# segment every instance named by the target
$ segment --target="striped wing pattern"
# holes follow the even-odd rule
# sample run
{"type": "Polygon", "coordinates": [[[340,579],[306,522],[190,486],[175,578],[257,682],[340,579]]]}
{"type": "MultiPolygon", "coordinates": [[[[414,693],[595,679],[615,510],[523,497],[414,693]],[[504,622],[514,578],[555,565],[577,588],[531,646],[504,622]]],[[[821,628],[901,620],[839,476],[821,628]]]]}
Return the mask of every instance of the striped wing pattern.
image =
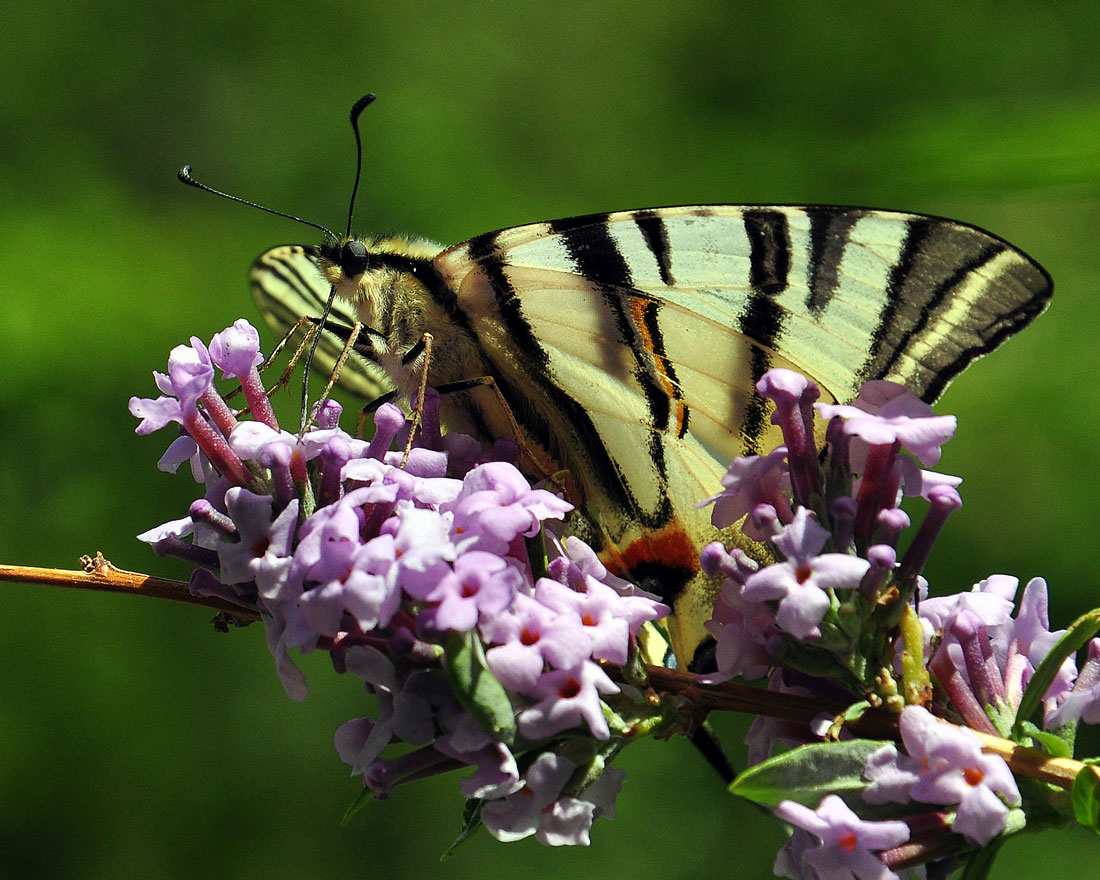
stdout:
{"type": "MultiPolygon", "coordinates": [[[[250,270],[250,282],[255,299],[266,322],[279,333],[285,333],[303,316],[321,316],[329,297],[329,288],[316,269],[317,247],[293,244],[274,247],[257,258],[250,270]]],[[[366,359],[353,355],[356,359],[353,367],[342,371],[340,384],[349,391],[369,401],[379,398],[391,388],[391,383],[381,368],[366,359]]],[[[331,334],[322,334],[315,357],[324,370],[332,369],[344,345],[344,341],[331,334]]],[[[352,303],[337,297],[332,304],[331,321],[349,328],[358,318],[352,303]]]]}
{"type": "MultiPolygon", "coordinates": [[[[697,569],[698,549],[719,535],[693,504],[712,493],[733,456],[772,449],[780,440],[753,385],[770,367],[789,366],[816,379],[826,400],[848,400],[867,379],[890,378],[932,401],[955,374],[1033,319],[1049,301],[1051,280],[1031,258],[994,236],[962,223],[920,215],[838,207],[694,206],[599,214],[499,230],[446,250],[428,264],[401,264],[413,271],[452,327],[426,327],[444,344],[455,326],[487,364],[528,443],[571,472],[595,542],[608,563],[674,604],[670,631],[679,661],[688,664],[702,639],[712,600],[697,569]]],[[[329,292],[318,278],[309,297],[295,284],[283,282],[296,298],[287,312],[306,307],[316,313],[329,292]]],[[[501,424],[496,398],[477,396],[482,424],[501,424]]],[[[254,269],[254,283],[262,301],[281,298],[266,275],[254,269]]],[[[747,542],[739,533],[723,538],[747,542]]]]}

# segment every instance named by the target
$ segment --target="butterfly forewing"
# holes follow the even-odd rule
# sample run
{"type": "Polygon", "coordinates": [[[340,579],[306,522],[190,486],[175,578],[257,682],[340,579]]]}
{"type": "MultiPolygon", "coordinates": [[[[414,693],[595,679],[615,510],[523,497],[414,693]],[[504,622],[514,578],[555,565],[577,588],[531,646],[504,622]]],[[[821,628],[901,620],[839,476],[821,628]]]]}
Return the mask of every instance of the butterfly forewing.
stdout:
{"type": "MultiPolygon", "coordinates": [[[[670,628],[679,662],[690,662],[702,638],[712,599],[697,568],[698,550],[719,534],[693,504],[716,491],[721,476],[735,455],[766,451],[781,442],[754,384],[771,367],[800,370],[820,383],[824,399],[849,400],[867,379],[891,378],[931,401],[961,369],[1030,321],[1047,303],[1052,288],[1048,275],[1022,252],[974,226],[920,215],[841,207],[689,206],[591,215],[500,230],[445,250],[433,260],[377,253],[378,266],[415,275],[417,303],[394,303],[405,325],[393,345],[412,345],[424,330],[434,334],[440,355],[429,376],[434,385],[470,378],[463,370],[485,370],[494,377],[532,461],[567,469],[591,539],[609,563],[674,604],[670,628]]],[[[253,268],[254,289],[267,319],[282,328],[304,312],[319,314],[330,290],[319,274],[307,272],[315,251],[283,247],[264,254],[253,268]]],[[[477,392],[449,409],[461,428],[488,436],[514,423],[500,412],[500,396],[477,392]]],[[[345,305],[339,320],[349,322],[365,312],[345,305]]]]}

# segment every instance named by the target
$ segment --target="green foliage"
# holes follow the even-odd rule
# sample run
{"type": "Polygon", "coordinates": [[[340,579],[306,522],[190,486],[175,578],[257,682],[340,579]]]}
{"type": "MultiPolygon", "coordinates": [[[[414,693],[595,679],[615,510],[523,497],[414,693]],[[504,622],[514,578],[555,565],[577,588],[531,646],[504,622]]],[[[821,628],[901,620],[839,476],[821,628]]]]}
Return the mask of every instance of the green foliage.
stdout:
{"type": "Polygon", "coordinates": [[[1079,824],[1100,834],[1100,774],[1095,763],[1089,763],[1076,775],[1071,793],[1074,816],[1079,824]]]}
{"type": "Polygon", "coordinates": [[[830,793],[843,794],[861,792],[868,785],[862,774],[867,758],[886,743],[879,741],[857,739],[841,742],[804,745],[783,753],[750,768],[738,776],[729,787],[731,793],[768,807],[773,807],[783,800],[793,800],[815,809],[824,796],[830,793]]]}
{"type": "Polygon", "coordinates": [[[510,745],[514,740],[516,732],[514,713],[508,695],[500,681],[491,673],[487,665],[482,643],[475,632],[458,633],[453,631],[448,634],[445,645],[444,666],[454,693],[462,706],[481,727],[499,741],[510,745]]]}

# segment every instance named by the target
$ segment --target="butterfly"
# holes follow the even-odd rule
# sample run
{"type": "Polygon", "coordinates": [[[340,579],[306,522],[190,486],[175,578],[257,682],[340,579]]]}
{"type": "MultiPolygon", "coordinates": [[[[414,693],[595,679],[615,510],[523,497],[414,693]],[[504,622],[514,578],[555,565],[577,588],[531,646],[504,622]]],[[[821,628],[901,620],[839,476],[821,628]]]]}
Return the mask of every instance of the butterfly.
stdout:
{"type": "MultiPolygon", "coordinates": [[[[866,379],[892,379],[931,403],[957,373],[1033,320],[1049,302],[1053,283],[1039,264],[1004,240],[973,226],[933,216],[849,207],[715,205],[672,207],[593,214],[496,230],[447,248],[414,237],[332,238],[321,246],[285,245],[266,251],[251,266],[252,291],[268,323],[283,333],[303,315],[319,316],[335,291],[331,320],[339,325],[365,324],[356,362],[342,371],[341,384],[369,399],[392,387],[410,397],[426,364],[429,385],[468,387],[443,398],[441,415],[448,426],[486,440],[517,433],[527,471],[534,477],[567,471],[566,491],[581,513],[573,527],[614,571],[662,597],[674,609],[667,626],[678,665],[699,670],[706,665],[707,631],[715,589],[699,571],[699,550],[719,537],[758,552],[741,533],[719,533],[696,503],[714,493],[734,456],[767,452],[782,441],[754,384],[771,367],[787,367],[815,379],[826,401],[848,402],[866,379]],[[435,342],[427,363],[421,340],[428,332],[435,342]],[[488,376],[496,387],[470,387],[468,380],[488,376]]],[[[331,366],[343,342],[326,334],[319,349],[321,361],[331,366]]]]}

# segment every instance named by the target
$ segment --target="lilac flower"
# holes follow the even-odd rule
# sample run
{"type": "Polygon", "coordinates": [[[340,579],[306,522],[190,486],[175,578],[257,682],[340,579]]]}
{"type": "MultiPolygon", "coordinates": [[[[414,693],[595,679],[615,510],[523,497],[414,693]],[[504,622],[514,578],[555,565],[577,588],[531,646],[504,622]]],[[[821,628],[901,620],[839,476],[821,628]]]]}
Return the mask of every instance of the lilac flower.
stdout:
{"type": "Polygon", "coordinates": [[[825,589],[850,589],[858,586],[869,565],[866,560],[845,554],[833,553],[818,555],[829,537],[829,533],[815,522],[806,508],[799,508],[792,522],[774,542],[786,557],[786,561],[767,566],[749,577],[741,594],[742,599],[752,602],[780,600],[776,621],[782,629],[801,640],[821,635],[819,625],[831,604],[825,589]]]}
{"type": "MultiPolygon", "coordinates": [[[[548,567],[549,576],[578,594],[586,595],[591,593],[594,601],[603,602],[612,616],[626,622],[630,634],[637,635],[644,623],[666,617],[672,609],[659,601],[658,597],[611,573],[599,560],[593,549],[575,536],[569,536],[560,542],[553,538],[548,567]],[[561,555],[553,556],[554,551],[561,555]]],[[[585,625],[591,625],[591,621],[586,621],[585,625]]]]}
{"type": "Polygon", "coordinates": [[[561,795],[564,787],[576,769],[576,765],[565,757],[547,752],[538,756],[524,775],[524,785],[520,790],[506,798],[490,802],[483,807],[482,818],[489,832],[499,841],[512,841],[522,839],[536,833],[547,814],[549,808],[561,795]]]}
{"type": "MultiPolygon", "coordinates": [[[[1048,631],[1046,583],[1037,577],[1027,584],[1015,619],[1009,617],[1019,580],[996,574],[977,585],[971,592],[923,601],[919,610],[927,639],[935,632],[942,638],[929,666],[957,710],[970,727],[995,735],[1000,729],[989,720],[989,709],[995,709],[1001,719],[1001,733],[1010,727],[1030,677],[1064,631],[1048,631]]],[[[1055,707],[1072,686],[1077,670],[1072,656],[1065,660],[1044,697],[1047,727],[1063,717],[1055,715],[1055,707]]]]}
{"type": "Polygon", "coordinates": [[[815,404],[815,409],[826,419],[839,419],[843,421],[845,434],[859,438],[870,446],[888,446],[898,442],[907,449],[926,466],[932,466],[939,460],[942,445],[954,435],[957,422],[955,416],[936,416],[929,405],[920,400],[902,385],[883,380],[866,382],[851,405],[815,404]]]}
{"type": "MultiPolygon", "coordinates": [[[[174,422],[180,423],[222,475],[236,485],[250,485],[253,481],[251,475],[237,456],[230,450],[225,438],[237,422],[213,386],[214,369],[205,345],[195,337],[191,337],[192,346],[178,346],[170,353],[167,374],[154,372],[155,382],[164,395],[154,400],[131,397],[129,404],[130,412],[141,420],[136,432],[144,435],[174,422]],[[207,422],[197,405],[201,399],[217,428],[207,422]]],[[[173,458],[180,461],[178,452],[173,458]]]]}
{"type": "Polygon", "coordinates": [[[595,658],[621,664],[626,663],[630,632],[627,620],[618,615],[619,606],[624,602],[623,598],[611,588],[592,580],[585,593],[577,592],[549,578],[541,578],[536,586],[535,598],[541,603],[559,614],[577,619],[582,625],[590,647],[589,653],[595,658]]]}
{"type": "Polygon", "coordinates": [[[533,696],[539,701],[520,712],[517,719],[521,734],[532,739],[544,739],[585,722],[595,739],[606,740],[610,735],[599,694],[618,694],[620,689],[597,664],[585,661],[570,669],[553,670],[543,673],[536,682],[533,696]]]}
{"type": "Polygon", "coordinates": [[[537,533],[544,519],[561,519],[573,506],[544,489],[534,489],[515,467],[503,462],[492,462],[474,468],[465,477],[461,493],[455,501],[441,506],[442,511],[453,512],[455,533],[464,537],[477,537],[477,548],[496,553],[505,553],[514,539],[520,536],[532,536],[537,533]]]}
{"type": "Polygon", "coordinates": [[[515,595],[510,610],[481,623],[483,637],[495,646],[487,650],[487,661],[492,672],[507,688],[529,696],[536,696],[538,680],[548,664],[554,668],[567,669],[575,667],[590,655],[591,643],[579,618],[574,614],[559,614],[526,594],[515,595]]]}
{"type": "MultiPolygon", "coordinates": [[[[723,490],[695,506],[700,507],[713,503],[712,524],[721,529],[734,525],[760,504],[769,503],[780,515],[784,522],[790,522],[791,505],[784,493],[790,491],[790,480],[787,467],[787,447],[781,446],[764,456],[743,456],[735,459],[721,480],[723,490]]],[[[771,536],[755,530],[751,521],[746,520],[742,530],[753,540],[762,541],[771,536]]]]}
{"type": "MultiPolygon", "coordinates": [[[[801,844],[801,858],[816,871],[817,876],[831,880],[885,880],[898,877],[874,854],[898,846],[910,838],[908,826],[902,821],[871,822],[861,819],[837,795],[827,795],[816,810],[790,800],[782,801],[774,810],[778,817],[815,837],[819,842],[816,846],[801,844]]],[[[789,870],[793,859],[780,857],[776,862],[776,870],[789,870]]],[[[782,875],[797,878],[805,876],[802,871],[782,875]]]]}
{"type": "Polygon", "coordinates": [[[335,636],[344,629],[343,614],[350,614],[361,632],[368,632],[380,626],[388,625],[400,606],[401,594],[388,574],[393,562],[393,542],[385,535],[364,544],[357,541],[341,540],[326,542],[322,558],[303,572],[303,576],[310,589],[298,599],[304,618],[322,635],[335,636]]]}
{"type": "MultiPolygon", "coordinates": [[[[517,761],[510,749],[500,742],[491,742],[475,753],[464,753],[460,755],[464,762],[474,765],[477,770],[463,780],[458,790],[463,797],[490,800],[506,796],[515,792],[521,785],[517,761]]],[[[444,741],[439,740],[435,747],[444,753],[448,754],[444,741]]]]}
{"type": "Polygon", "coordinates": [[[928,803],[958,806],[951,828],[975,844],[984,846],[1004,830],[1009,807],[1020,804],[1020,795],[1011,771],[1001,757],[984,753],[979,739],[969,730],[939,721],[921,706],[910,706],[902,711],[899,727],[908,757],[899,756],[893,745],[887,745],[873,754],[865,766],[864,775],[871,783],[862,796],[870,803],[905,802],[912,800],[928,803]]]}
{"type": "Polygon", "coordinates": [[[813,405],[820,395],[820,387],[799,373],[781,368],[772,368],[756,383],[756,390],[760,396],[772,400],[776,406],[770,421],[781,428],[788,454],[791,488],[796,504],[808,506],[818,491],[818,464],[813,422],[813,405]]]}
{"type": "Polygon", "coordinates": [[[265,390],[257,368],[264,361],[259,349],[259,334],[249,322],[239,318],[232,326],[215,335],[211,340],[209,352],[212,362],[221,369],[226,377],[236,378],[240,383],[253,418],[274,428],[278,427],[270,400],[265,390]]]}
{"type": "Polygon", "coordinates": [[[613,801],[621,781],[621,773],[609,770],[584,793],[584,799],[563,794],[563,790],[577,769],[576,764],[562,756],[547,752],[539,755],[525,774],[523,787],[506,798],[487,802],[482,809],[482,819],[493,838],[503,841],[514,841],[533,835],[545,845],[588,845],[591,822],[601,814],[614,818],[613,801]]]}
{"type": "Polygon", "coordinates": [[[236,526],[239,539],[235,542],[220,541],[218,548],[220,578],[224,583],[233,584],[255,581],[260,595],[266,598],[277,599],[287,597],[289,571],[292,561],[292,539],[298,513],[298,502],[296,498],[276,517],[272,519],[272,497],[259,495],[238,487],[233,487],[226,492],[226,505],[228,514],[236,526]]]}
{"type": "Polygon", "coordinates": [[[703,679],[709,683],[728,679],[739,675],[748,680],[758,679],[765,676],[774,659],[767,646],[777,633],[776,615],[766,603],[743,600],[740,586],[728,578],[722,585],[711,620],[706,623],[707,630],[717,639],[715,659],[718,672],[703,679]]]}
{"type": "MultiPolygon", "coordinates": [[[[1094,638],[1089,641],[1087,658],[1072,687],[1059,704],[1046,718],[1045,726],[1049,729],[1054,729],[1079,720],[1089,724],[1100,724],[1100,639],[1094,638]]],[[[1067,658],[1067,663],[1071,662],[1073,658],[1067,658]]]]}
{"type": "MultiPolygon", "coordinates": [[[[346,660],[348,670],[364,681],[369,692],[375,694],[378,700],[378,718],[368,728],[362,725],[355,726],[354,731],[365,732],[363,739],[346,739],[341,748],[341,757],[352,766],[354,773],[363,773],[391,741],[398,740],[420,746],[432,740],[435,729],[432,699],[427,698],[415,687],[408,687],[409,682],[400,682],[397,670],[392,660],[376,648],[368,646],[355,646],[348,650],[346,660]],[[350,742],[357,746],[352,756],[350,742]]],[[[345,737],[352,737],[353,730],[345,731],[345,737]]]]}
{"type": "Polygon", "coordinates": [[[458,557],[453,564],[453,571],[446,573],[432,586],[416,597],[438,605],[421,613],[419,618],[421,625],[438,632],[449,630],[464,632],[473,629],[480,616],[492,617],[507,609],[523,581],[520,571],[500,557],[483,551],[473,550],[458,557]]]}

